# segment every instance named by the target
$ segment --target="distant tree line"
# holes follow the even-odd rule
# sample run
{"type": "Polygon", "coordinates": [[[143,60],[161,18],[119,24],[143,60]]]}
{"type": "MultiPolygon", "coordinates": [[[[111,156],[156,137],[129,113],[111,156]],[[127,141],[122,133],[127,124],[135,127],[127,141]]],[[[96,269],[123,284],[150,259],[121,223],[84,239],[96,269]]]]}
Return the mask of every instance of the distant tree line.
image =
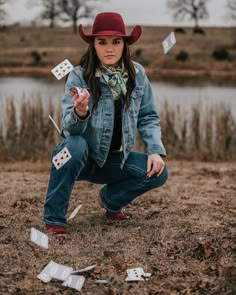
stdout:
{"type": "MultiPolygon", "coordinates": [[[[95,13],[99,10],[99,5],[105,1],[97,0],[38,0],[33,2],[28,0],[28,6],[32,7],[37,6],[41,8],[40,19],[49,21],[49,27],[53,28],[59,21],[64,22],[71,22],[73,26],[73,29],[76,33],[77,29],[77,24],[78,20],[84,18],[88,19],[93,18],[95,13]]],[[[7,8],[6,6],[7,0],[0,0],[0,27],[6,26],[7,14],[7,8]]]]}
{"type": "Polygon", "coordinates": [[[6,0],[0,0],[0,27],[4,26],[6,19],[6,15],[7,15],[5,6],[6,0]]]}
{"type": "MultiPolygon", "coordinates": [[[[64,22],[71,22],[73,26],[73,30],[77,32],[77,24],[80,19],[84,18],[86,19],[93,18],[95,13],[99,10],[99,5],[105,1],[99,0],[38,0],[33,2],[28,0],[30,7],[38,5],[41,9],[40,19],[49,21],[49,27],[54,27],[59,21],[64,22]]],[[[200,21],[209,17],[209,13],[207,5],[210,0],[167,0],[167,6],[173,13],[173,19],[181,21],[186,18],[194,22],[194,28],[198,30],[200,21]]],[[[6,25],[7,15],[7,10],[6,3],[12,0],[0,0],[0,27],[6,25]]],[[[228,14],[232,20],[236,20],[236,0],[228,0],[225,2],[228,10],[228,14]]]]}

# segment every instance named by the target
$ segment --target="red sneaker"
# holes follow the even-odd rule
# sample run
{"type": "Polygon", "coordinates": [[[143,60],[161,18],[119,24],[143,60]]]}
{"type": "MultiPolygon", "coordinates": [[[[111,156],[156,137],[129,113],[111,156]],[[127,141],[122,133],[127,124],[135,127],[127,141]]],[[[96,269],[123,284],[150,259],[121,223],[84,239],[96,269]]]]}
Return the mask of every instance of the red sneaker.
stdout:
{"type": "Polygon", "coordinates": [[[117,220],[121,221],[126,219],[126,217],[124,213],[122,212],[116,213],[112,213],[108,211],[106,211],[106,218],[110,220],[117,220]]]}
{"type": "Polygon", "coordinates": [[[50,225],[46,224],[46,227],[47,231],[57,237],[66,237],[67,231],[65,227],[64,226],[54,225],[50,225]]]}
{"type": "MultiPolygon", "coordinates": [[[[126,215],[125,217],[124,213],[121,212],[117,213],[112,213],[107,210],[106,213],[106,218],[110,220],[118,220],[120,221],[126,219],[126,215]]],[[[99,194],[97,198],[99,204],[101,208],[104,208],[101,198],[101,197],[99,194]]]]}

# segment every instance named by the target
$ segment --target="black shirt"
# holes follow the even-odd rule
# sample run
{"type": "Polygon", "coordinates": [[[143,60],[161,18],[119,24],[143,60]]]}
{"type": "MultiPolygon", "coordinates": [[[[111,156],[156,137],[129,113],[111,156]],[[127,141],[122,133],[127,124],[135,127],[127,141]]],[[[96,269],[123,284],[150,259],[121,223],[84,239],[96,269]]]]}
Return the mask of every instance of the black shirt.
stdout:
{"type": "Polygon", "coordinates": [[[121,108],[121,99],[114,101],[115,105],[115,113],[114,122],[112,139],[110,147],[110,151],[120,150],[121,145],[122,133],[122,125],[121,108]]]}

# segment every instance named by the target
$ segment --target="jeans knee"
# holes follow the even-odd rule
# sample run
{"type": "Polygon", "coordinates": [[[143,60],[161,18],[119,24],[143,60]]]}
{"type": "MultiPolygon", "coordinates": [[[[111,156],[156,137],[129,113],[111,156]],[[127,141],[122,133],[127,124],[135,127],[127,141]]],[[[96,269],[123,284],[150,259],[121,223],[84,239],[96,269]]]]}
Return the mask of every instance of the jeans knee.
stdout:
{"type": "Polygon", "coordinates": [[[166,164],[164,168],[164,169],[160,176],[158,177],[154,176],[151,178],[152,184],[152,188],[157,188],[162,186],[163,185],[164,185],[168,178],[168,170],[166,166],[166,164]]]}
{"type": "Polygon", "coordinates": [[[168,179],[168,170],[166,166],[166,164],[162,173],[159,177],[160,181],[161,181],[161,185],[165,184],[165,183],[168,179]]]}
{"type": "Polygon", "coordinates": [[[74,161],[79,161],[88,157],[88,145],[86,140],[81,136],[77,135],[67,137],[64,141],[65,147],[67,147],[74,161]]]}

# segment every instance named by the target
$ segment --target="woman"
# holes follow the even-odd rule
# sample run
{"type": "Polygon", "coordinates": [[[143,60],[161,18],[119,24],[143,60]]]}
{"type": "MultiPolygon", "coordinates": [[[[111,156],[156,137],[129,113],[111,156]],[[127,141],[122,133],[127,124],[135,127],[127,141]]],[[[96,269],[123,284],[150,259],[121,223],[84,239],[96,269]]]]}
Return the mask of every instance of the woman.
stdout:
{"type": "Polygon", "coordinates": [[[71,157],[59,170],[52,165],[48,189],[45,204],[44,220],[48,231],[58,236],[66,236],[66,216],[70,195],[75,181],[84,180],[95,183],[105,184],[98,195],[98,203],[105,209],[107,219],[116,220],[124,220],[125,216],[122,209],[137,197],[151,189],[159,187],[167,181],[168,173],[163,158],[167,155],[161,140],[161,133],[158,114],[156,108],[150,84],[143,68],[140,64],[131,61],[130,56],[129,46],[137,41],[141,34],[141,27],[136,25],[131,34],[127,35],[122,17],[118,13],[106,12],[97,15],[92,28],[92,34],[85,34],[80,24],[79,29],[80,37],[90,45],[79,64],[69,75],[65,87],[65,94],[62,100],[63,122],[63,132],[65,139],[54,149],[53,156],[57,155],[63,148],[67,148],[71,157]],[[148,152],[146,153],[139,153],[131,151],[134,144],[137,127],[148,152]],[[72,87],[79,87],[79,92],[73,91],[72,87]]]}

